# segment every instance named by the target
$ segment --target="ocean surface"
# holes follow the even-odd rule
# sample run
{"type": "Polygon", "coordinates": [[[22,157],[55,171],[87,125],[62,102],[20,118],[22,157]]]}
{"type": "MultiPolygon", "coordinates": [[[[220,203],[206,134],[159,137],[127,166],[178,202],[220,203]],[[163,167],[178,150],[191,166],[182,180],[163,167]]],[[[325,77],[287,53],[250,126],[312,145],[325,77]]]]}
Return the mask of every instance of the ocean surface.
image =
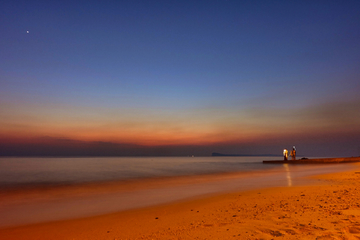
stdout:
{"type": "Polygon", "coordinates": [[[280,157],[136,157],[98,157],[94,158],[0,158],[0,217],[0,227],[7,227],[52,221],[86,217],[151,206],[229,192],[250,190],[271,187],[291,187],[303,184],[316,184],[316,180],[307,177],[314,175],[353,170],[358,170],[359,166],[355,164],[327,164],[315,165],[263,164],[262,160],[280,160],[280,157]]]}
{"type": "Polygon", "coordinates": [[[275,171],[283,168],[280,166],[263,164],[262,160],[273,160],[275,157],[98,157],[76,158],[28,158],[4,157],[0,159],[0,189],[9,188],[45,185],[73,184],[95,182],[101,182],[145,178],[180,176],[233,172],[275,171]]]}
{"type": "MultiPolygon", "coordinates": [[[[242,173],[263,172],[285,172],[284,165],[262,164],[262,160],[281,160],[281,157],[104,157],[48,158],[42,157],[38,158],[34,157],[29,158],[15,157],[2,157],[0,160],[0,189],[18,188],[24,187],[39,186],[64,185],[86,183],[117,181],[133,179],[142,179],[160,177],[184,176],[223,173],[236,172],[242,173]]],[[[289,165],[287,170],[298,171],[308,171],[309,167],[289,165]]],[[[332,169],[332,165],[321,165],[320,168],[326,171],[336,171],[336,169],[332,169]]]]}

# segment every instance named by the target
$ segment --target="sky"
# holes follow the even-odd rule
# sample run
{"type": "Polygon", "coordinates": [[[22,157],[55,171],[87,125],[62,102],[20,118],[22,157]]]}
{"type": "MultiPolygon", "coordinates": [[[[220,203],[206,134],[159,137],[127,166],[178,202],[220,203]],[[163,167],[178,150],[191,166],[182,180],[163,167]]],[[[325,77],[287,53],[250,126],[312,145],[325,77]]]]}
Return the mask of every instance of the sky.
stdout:
{"type": "Polygon", "coordinates": [[[360,1],[237,1],[233,0],[185,1],[6,1],[0,1],[0,155],[7,156],[47,155],[162,156],[210,155],[214,152],[233,154],[281,154],[284,148],[291,149],[295,144],[299,156],[360,156],[360,1]]]}

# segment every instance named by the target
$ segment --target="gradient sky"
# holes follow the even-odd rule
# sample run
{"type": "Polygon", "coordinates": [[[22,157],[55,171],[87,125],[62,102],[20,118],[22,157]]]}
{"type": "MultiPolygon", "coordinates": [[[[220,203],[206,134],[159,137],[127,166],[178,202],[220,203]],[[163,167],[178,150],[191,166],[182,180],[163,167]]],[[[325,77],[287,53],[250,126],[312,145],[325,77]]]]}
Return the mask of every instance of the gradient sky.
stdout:
{"type": "Polygon", "coordinates": [[[354,1],[113,1],[0,1],[0,155],[209,155],[213,152],[248,154],[281,154],[282,150],[296,145],[300,155],[323,156],[351,156],[360,154],[360,1],[354,1]]]}

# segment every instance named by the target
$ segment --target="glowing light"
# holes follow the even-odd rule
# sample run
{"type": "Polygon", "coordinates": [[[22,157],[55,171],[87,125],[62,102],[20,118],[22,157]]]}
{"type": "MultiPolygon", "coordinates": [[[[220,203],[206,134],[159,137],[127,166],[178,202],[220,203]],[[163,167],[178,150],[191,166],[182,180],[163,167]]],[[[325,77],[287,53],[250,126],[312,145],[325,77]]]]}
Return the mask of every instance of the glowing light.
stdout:
{"type": "Polygon", "coordinates": [[[283,164],[284,168],[285,168],[287,181],[289,187],[292,186],[292,181],[290,172],[288,164],[283,164]]]}

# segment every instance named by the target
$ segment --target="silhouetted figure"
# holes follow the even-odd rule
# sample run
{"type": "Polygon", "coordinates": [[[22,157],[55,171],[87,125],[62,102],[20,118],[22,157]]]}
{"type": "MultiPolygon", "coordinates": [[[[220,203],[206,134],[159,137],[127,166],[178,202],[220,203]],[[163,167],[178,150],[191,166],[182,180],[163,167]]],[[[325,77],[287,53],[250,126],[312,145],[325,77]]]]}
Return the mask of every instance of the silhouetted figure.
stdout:
{"type": "Polygon", "coordinates": [[[285,161],[289,160],[288,159],[288,151],[289,150],[285,149],[283,150],[284,160],[285,161]]]}
{"type": "Polygon", "coordinates": [[[296,160],[296,149],[294,145],[293,148],[290,154],[292,158],[292,160],[296,160]]]}

